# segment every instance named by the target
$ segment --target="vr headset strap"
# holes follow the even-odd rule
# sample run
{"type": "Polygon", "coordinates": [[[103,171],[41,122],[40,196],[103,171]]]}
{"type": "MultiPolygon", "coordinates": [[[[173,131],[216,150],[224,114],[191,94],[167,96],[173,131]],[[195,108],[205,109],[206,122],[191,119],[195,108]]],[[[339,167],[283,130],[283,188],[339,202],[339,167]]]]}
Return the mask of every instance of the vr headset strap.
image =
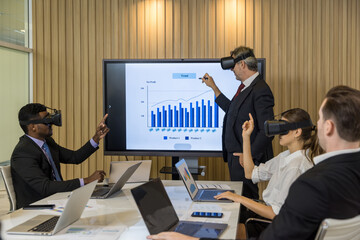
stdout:
{"type": "Polygon", "coordinates": [[[294,130],[300,128],[313,127],[313,125],[311,121],[301,121],[303,122],[288,123],[280,126],[281,130],[287,130],[285,131],[294,130]]]}

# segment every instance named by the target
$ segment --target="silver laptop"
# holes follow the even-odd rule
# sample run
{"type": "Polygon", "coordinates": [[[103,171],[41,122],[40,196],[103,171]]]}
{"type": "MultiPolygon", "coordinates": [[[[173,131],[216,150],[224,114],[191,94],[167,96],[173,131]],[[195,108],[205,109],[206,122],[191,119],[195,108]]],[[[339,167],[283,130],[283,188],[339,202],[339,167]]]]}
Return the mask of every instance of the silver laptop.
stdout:
{"type": "Polygon", "coordinates": [[[90,183],[73,191],[71,193],[62,213],[60,216],[50,215],[39,215],[11,229],[6,232],[9,234],[14,234],[37,235],[53,235],[76,221],[79,219],[94,189],[96,185],[97,181],[94,181],[90,183]]]}
{"type": "Polygon", "coordinates": [[[180,221],[172,204],[160,179],[157,178],[130,190],[132,194],[144,221],[150,234],[157,234],[164,231],[173,231],[199,238],[217,238],[226,228],[228,224],[222,223],[196,222],[190,221],[180,221]]]}
{"type": "Polygon", "coordinates": [[[131,176],[133,175],[136,170],[142,163],[141,162],[127,168],[120,178],[119,178],[115,184],[103,185],[98,185],[95,189],[91,196],[91,198],[100,199],[104,199],[121,190],[122,188],[131,176]]]}
{"type": "Polygon", "coordinates": [[[110,163],[110,170],[109,183],[113,183],[117,182],[119,178],[123,175],[126,169],[133,165],[138,164],[136,163],[141,163],[141,164],[131,177],[129,178],[127,182],[130,183],[142,182],[146,182],[149,180],[151,168],[152,161],[150,160],[136,160],[134,161],[115,161],[110,163]]]}
{"type": "Polygon", "coordinates": [[[178,172],[190,196],[193,201],[202,202],[232,202],[231,200],[225,199],[215,199],[214,196],[218,195],[224,192],[228,191],[235,192],[232,190],[210,189],[199,189],[187,165],[186,160],[182,159],[175,165],[178,172]]]}

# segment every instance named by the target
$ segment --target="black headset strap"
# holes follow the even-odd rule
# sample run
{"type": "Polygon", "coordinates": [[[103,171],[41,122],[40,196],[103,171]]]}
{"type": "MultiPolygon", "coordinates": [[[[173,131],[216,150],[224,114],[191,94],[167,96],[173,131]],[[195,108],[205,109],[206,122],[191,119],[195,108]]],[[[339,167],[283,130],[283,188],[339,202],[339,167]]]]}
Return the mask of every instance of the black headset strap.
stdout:
{"type": "Polygon", "coordinates": [[[254,55],[252,51],[249,51],[249,52],[242,54],[234,59],[234,63],[236,63],[249,57],[254,57],[254,55]]]}
{"type": "Polygon", "coordinates": [[[292,123],[287,122],[286,124],[280,126],[282,130],[294,130],[299,128],[314,127],[314,126],[311,120],[309,120],[305,121],[292,123]]]}
{"type": "Polygon", "coordinates": [[[18,122],[22,125],[35,124],[44,123],[44,119],[34,119],[36,120],[21,121],[18,122]]]}

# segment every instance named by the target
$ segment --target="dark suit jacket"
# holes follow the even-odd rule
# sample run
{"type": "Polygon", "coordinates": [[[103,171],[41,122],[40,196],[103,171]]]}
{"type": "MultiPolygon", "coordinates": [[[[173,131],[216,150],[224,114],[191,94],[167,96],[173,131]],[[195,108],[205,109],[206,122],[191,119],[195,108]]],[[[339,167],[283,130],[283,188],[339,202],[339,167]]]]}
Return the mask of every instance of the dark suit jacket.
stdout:
{"type": "MultiPolygon", "coordinates": [[[[234,100],[229,100],[225,95],[221,94],[216,98],[216,102],[225,112],[223,127],[222,141],[223,145],[223,153],[224,161],[228,161],[229,153],[232,157],[233,152],[243,152],[242,141],[242,126],[245,121],[249,120],[249,113],[251,113],[254,119],[254,130],[251,135],[251,147],[253,159],[256,165],[265,162],[273,157],[273,152],[271,143],[273,138],[266,137],[264,130],[264,121],[274,118],[273,110],[274,102],[274,98],[270,88],[264,80],[258,75],[248,88],[244,89],[234,100]]],[[[237,168],[242,169],[238,161],[238,157],[236,157],[233,163],[237,162],[237,168]]],[[[233,172],[230,168],[230,174],[232,175],[237,173],[239,169],[234,169],[233,172]]]]}
{"type": "MultiPolygon", "coordinates": [[[[79,179],[76,179],[64,181],[54,181],[51,167],[44,153],[38,145],[31,139],[25,135],[20,138],[20,139],[13,152],[11,159],[11,170],[14,188],[16,195],[16,207],[20,208],[34,202],[53,194],[59,192],[71,191],[81,186],[79,179]]],[[[66,163],[79,164],[88,158],[91,154],[97,150],[88,142],[77,151],[72,151],[58,145],[52,138],[46,139],[55,164],[60,174],[60,163],[66,163]]]]}
{"type": "Polygon", "coordinates": [[[260,239],[275,239],[280,240],[297,239],[301,240],[314,239],[320,224],[324,218],[344,219],[351,218],[360,214],[360,152],[337,155],[327,159],[319,163],[299,177],[290,188],[288,196],[278,215],[274,219],[267,229],[262,232],[260,239]]]}

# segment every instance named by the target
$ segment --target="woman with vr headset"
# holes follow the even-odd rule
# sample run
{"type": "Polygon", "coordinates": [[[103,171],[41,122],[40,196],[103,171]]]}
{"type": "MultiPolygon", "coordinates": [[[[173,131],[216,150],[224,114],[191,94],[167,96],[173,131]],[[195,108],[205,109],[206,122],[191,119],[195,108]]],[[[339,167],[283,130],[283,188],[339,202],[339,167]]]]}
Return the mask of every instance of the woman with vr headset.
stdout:
{"type": "MultiPolygon", "coordinates": [[[[265,163],[258,166],[254,165],[251,152],[251,146],[250,142],[251,134],[254,128],[254,121],[251,114],[249,114],[250,120],[246,121],[242,126],[243,148],[243,157],[240,163],[244,168],[246,179],[252,179],[253,183],[257,183],[263,181],[269,181],[267,188],[263,192],[262,196],[265,204],[253,200],[230,192],[226,192],[216,196],[217,199],[226,198],[240,203],[246,207],[247,211],[241,212],[240,221],[242,224],[249,218],[262,218],[273,219],[279,212],[288,194],[289,189],[292,183],[303,173],[314,165],[312,160],[314,156],[318,155],[321,150],[317,142],[317,138],[316,134],[311,134],[315,127],[311,126],[288,131],[289,132],[280,136],[280,145],[288,149],[265,163]]],[[[282,113],[281,120],[291,123],[295,123],[309,121],[312,125],[310,116],[307,112],[299,108],[294,108],[282,113]]],[[[259,224],[251,225],[247,224],[247,230],[250,235],[258,235],[265,228],[264,224],[259,224]]]]}

